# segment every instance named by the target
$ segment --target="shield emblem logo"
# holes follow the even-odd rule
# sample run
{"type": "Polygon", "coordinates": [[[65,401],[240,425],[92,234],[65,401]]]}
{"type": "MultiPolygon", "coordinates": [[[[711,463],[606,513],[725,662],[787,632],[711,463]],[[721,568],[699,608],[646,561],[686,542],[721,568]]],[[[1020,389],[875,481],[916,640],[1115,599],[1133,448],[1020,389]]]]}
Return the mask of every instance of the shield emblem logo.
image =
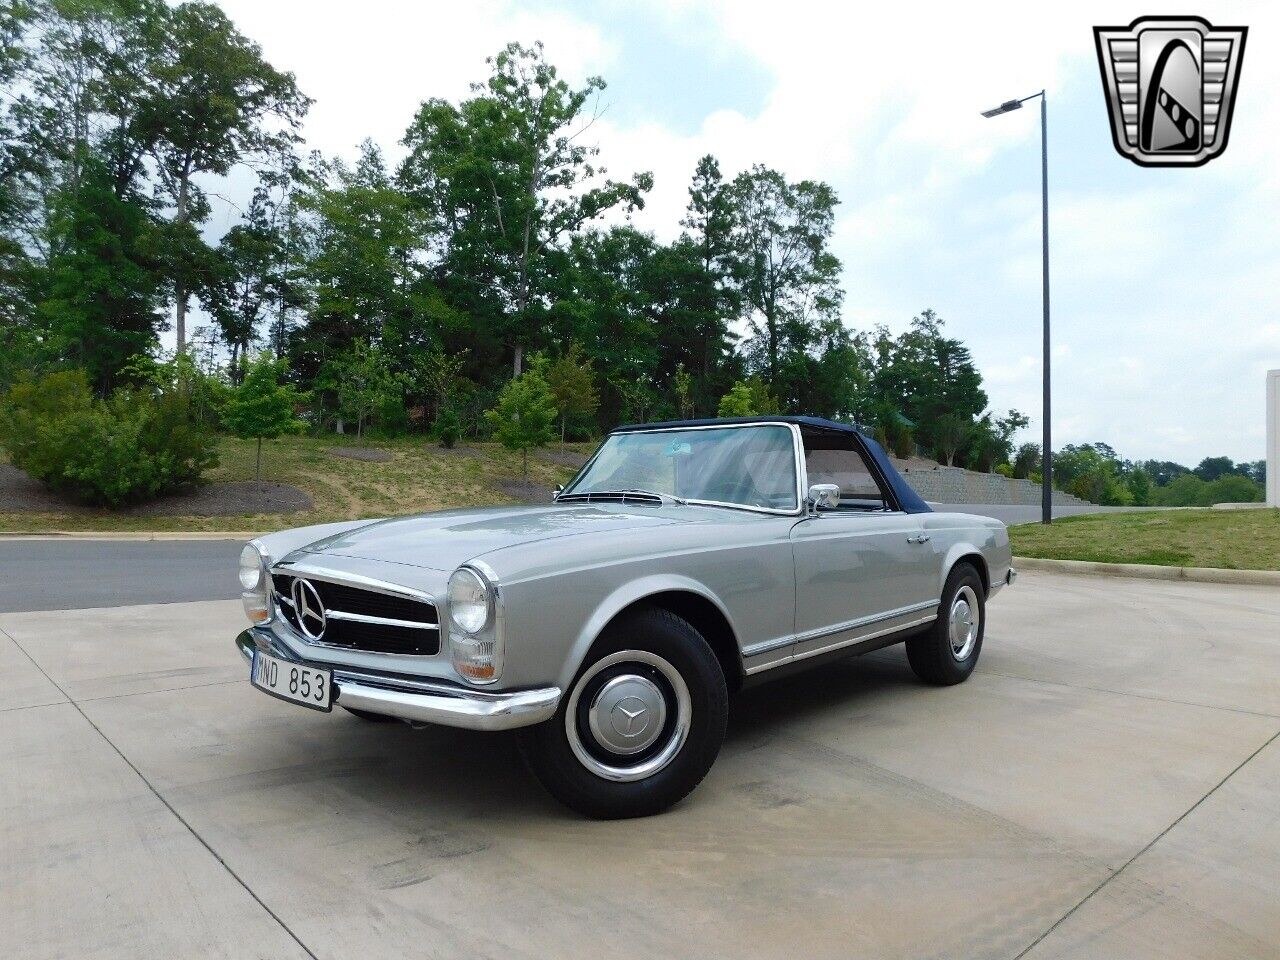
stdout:
{"type": "Polygon", "coordinates": [[[1215,27],[1198,17],[1143,17],[1124,27],[1094,27],[1094,32],[1115,147],[1120,154],[1143,166],[1199,166],[1221,153],[1227,145],[1247,27],[1215,27]]]}

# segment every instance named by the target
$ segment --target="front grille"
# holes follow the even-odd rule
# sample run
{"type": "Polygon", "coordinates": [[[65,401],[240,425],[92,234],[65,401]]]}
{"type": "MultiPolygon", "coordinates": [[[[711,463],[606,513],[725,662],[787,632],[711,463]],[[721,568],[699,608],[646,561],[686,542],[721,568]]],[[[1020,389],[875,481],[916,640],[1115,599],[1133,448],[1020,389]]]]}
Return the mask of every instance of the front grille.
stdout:
{"type": "MultiPolygon", "coordinates": [[[[437,610],[431,602],[382,593],[374,590],[308,578],[308,582],[316,589],[326,613],[325,629],[318,642],[332,646],[372,652],[427,656],[438,654],[440,647],[437,610]],[[341,619],[343,614],[421,624],[427,629],[388,623],[341,619]]],[[[286,622],[299,634],[303,635],[292,600],[292,590],[295,576],[275,572],[272,577],[277,608],[286,622]]]]}

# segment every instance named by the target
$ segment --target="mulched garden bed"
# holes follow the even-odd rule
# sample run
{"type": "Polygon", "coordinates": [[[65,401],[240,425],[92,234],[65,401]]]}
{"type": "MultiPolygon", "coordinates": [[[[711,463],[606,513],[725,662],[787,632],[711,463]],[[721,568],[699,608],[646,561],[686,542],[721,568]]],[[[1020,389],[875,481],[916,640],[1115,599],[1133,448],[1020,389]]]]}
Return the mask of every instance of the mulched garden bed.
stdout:
{"type": "Polygon", "coordinates": [[[534,483],[527,484],[521,481],[500,481],[498,487],[508,496],[525,503],[536,504],[547,504],[551,503],[553,491],[551,487],[534,483]]]}
{"type": "MultiPolygon", "coordinates": [[[[310,496],[298,487],[282,483],[238,481],[211,484],[189,493],[170,495],[148,503],[122,509],[114,512],[127,516],[224,516],[254,514],[292,513],[310,510],[313,504],[310,496]]],[[[0,464],[0,513],[92,513],[98,508],[87,507],[57,495],[10,464],[0,464]]]]}

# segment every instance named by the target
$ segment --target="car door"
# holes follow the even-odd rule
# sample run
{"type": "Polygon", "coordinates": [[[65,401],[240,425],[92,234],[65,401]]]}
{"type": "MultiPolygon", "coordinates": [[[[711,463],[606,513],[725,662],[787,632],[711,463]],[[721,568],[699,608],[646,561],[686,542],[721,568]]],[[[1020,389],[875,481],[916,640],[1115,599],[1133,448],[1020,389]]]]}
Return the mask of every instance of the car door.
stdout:
{"type": "Polygon", "coordinates": [[[834,483],[841,487],[841,507],[801,518],[790,532],[796,578],[795,642],[791,655],[799,658],[884,635],[931,619],[937,614],[937,561],[931,536],[924,526],[925,515],[900,512],[864,459],[852,435],[833,433],[805,436],[805,450],[809,484],[834,483]]]}

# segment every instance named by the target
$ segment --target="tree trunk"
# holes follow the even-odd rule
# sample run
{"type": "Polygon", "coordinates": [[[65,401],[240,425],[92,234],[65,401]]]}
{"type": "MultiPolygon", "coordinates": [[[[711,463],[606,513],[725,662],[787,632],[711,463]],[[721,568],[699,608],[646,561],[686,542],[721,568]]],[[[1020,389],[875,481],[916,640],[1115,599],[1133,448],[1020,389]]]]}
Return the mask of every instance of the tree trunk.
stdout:
{"type": "Polygon", "coordinates": [[[255,481],[260,483],[261,477],[261,464],[262,442],[262,438],[260,435],[257,439],[257,450],[255,472],[255,481]]]}
{"type": "Polygon", "coordinates": [[[566,418],[562,413],[561,424],[561,433],[560,442],[562,447],[564,447],[566,435],[566,418]]]}
{"type": "Polygon", "coordinates": [[[518,344],[514,346],[513,376],[518,378],[522,374],[523,346],[518,344]]]}
{"type": "MultiPolygon", "coordinates": [[[[184,280],[178,278],[175,282],[175,313],[176,353],[184,353],[186,348],[186,316],[188,301],[188,293],[184,280]]],[[[180,178],[176,206],[175,224],[182,225],[186,223],[188,214],[189,184],[189,173],[190,161],[186,162],[180,178]]]]}

